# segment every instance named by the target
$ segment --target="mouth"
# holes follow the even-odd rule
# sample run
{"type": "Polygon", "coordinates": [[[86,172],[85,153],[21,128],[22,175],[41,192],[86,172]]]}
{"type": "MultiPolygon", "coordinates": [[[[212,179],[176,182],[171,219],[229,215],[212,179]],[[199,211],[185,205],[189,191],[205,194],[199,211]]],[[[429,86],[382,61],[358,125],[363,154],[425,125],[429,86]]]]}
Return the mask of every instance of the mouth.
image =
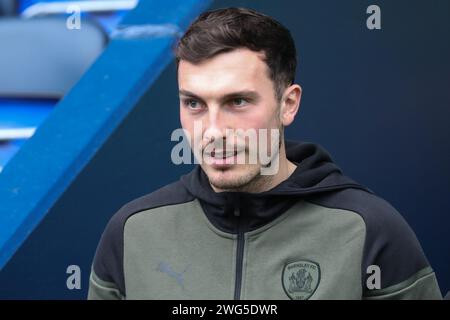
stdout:
{"type": "Polygon", "coordinates": [[[214,150],[210,152],[205,154],[205,159],[207,164],[217,169],[222,169],[230,168],[238,163],[238,156],[244,149],[240,150],[234,149],[230,149],[226,150],[214,150]]]}
{"type": "Polygon", "coordinates": [[[237,156],[238,152],[237,150],[227,150],[217,151],[213,150],[210,154],[210,157],[216,159],[224,159],[232,157],[237,156]]]}

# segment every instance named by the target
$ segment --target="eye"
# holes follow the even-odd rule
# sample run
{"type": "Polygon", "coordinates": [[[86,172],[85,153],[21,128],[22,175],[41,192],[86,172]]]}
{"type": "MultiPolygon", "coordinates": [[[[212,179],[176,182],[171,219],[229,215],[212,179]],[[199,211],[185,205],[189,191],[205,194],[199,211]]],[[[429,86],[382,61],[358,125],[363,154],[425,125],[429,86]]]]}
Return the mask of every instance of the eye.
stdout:
{"type": "Polygon", "coordinates": [[[242,98],[236,98],[232,99],[232,105],[238,107],[242,107],[247,105],[248,103],[248,101],[246,99],[242,98]]]}
{"type": "Polygon", "coordinates": [[[201,108],[201,104],[196,100],[192,99],[185,99],[184,101],[183,99],[183,104],[187,107],[191,109],[197,109],[201,108]]]}

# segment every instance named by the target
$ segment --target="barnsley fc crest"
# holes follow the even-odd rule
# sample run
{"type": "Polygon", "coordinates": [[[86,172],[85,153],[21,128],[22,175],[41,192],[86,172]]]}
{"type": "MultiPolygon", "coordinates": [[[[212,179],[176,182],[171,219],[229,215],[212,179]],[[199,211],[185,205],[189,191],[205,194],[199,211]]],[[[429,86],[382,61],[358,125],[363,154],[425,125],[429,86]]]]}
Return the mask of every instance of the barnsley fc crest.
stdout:
{"type": "Polygon", "coordinates": [[[301,260],[296,262],[288,263],[284,268],[282,274],[282,284],[285,292],[292,300],[307,300],[313,295],[320,281],[320,269],[319,264],[308,260],[301,260]]]}

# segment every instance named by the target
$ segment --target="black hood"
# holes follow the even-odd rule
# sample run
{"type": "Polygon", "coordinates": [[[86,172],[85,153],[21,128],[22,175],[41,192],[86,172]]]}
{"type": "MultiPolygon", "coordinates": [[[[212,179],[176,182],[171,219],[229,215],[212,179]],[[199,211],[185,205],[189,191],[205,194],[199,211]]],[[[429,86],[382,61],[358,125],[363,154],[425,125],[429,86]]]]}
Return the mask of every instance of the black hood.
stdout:
{"type": "Polygon", "coordinates": [[[296,170],[284,181],[268,191],[259,193],[237,192],[215,192],[210,185],[206,175],[199,165],[188,174],[181,177],[181,181],[186,188],[194,197],[198,198],[209,220],[222,231],[236,233],[238,223],[244,226],[245,231],[253,230],[273,220],[284,212],[301,198],[306,198],[319,193],[329,192],[347,188],[357,188],[370,191],[343,174],[339,167],[333,162],[329,154],[320,145],[306,142],[296,142],[285,140],[287,158],[298,166],[296,170]]]}

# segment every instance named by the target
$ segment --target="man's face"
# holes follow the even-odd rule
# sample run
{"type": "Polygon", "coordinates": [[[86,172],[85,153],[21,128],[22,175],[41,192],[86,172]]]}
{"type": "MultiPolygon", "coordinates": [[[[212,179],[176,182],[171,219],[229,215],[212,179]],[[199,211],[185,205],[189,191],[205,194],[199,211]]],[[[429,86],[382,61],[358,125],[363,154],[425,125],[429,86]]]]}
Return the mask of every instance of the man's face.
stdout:
{"type": "Polygon", "coordinates": [[[191,148],[200,147],[197,151],[203,158],[200,162],[202,168],[207,175],[211,184],[216,191],[233,190],[242,188],[261,179],[260,173],[262,164],[258,156],[256,162],[249,158],[249,152],[257,153],[259,143],[264,143],[266,150],[274,156],[278,156],[279,143],[274,144],[274,139],[270,139],[270,129],[281,129],[279,105],[275,97],[274,85],[268,74],[268,68],[263,59],[263,54],[246,49],[237,49],[230,52],[220,54],[199,64],[193,64],[184,60],[179,62],[178,77],[180,96],[180,118],[183,129],[187,132],[190,139],[191,148]],[[256,141],[245,134],[239,134],[238,128],[246,132],[256,132],[256,141]],[[268,131],[264,140],[259,136],[264,130],[268,131]],[[234,135],[229,135],[230,129],[234,135]]]}

